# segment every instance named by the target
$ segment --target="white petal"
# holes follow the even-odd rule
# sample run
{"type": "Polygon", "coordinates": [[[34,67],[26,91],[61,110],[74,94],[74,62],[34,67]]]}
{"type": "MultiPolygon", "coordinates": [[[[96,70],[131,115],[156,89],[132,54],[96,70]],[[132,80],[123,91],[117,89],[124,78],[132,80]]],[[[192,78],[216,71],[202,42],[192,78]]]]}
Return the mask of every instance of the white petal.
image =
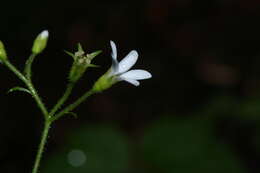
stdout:
{"type": "Polygon", "coordinates": [[[43,39],[47,38],[49,35],[49,34],[48,30],[45,30],[40,33],[40,37],[43,39]]]}
{"type": "Polygon", "coordinates": [[[111,70],[111,74],[114,75],[118,74],[119,66],[119,64],[117,60],[112,58],[112,65],[111,70]]]}
{"type": "Polygon", "coordinates": [[[118,73],[119,65],[118,61],[117,60],[117,49],[115,43],[112,41],[110,41],[110,43],[112,51],[111,55],[112,59],[112,67],[111,74],[116,74],[118,73]]]}
{"type": "Polygon", "coordinates": [[[131,85],[139,86],[140,84],[140,82],[134,79],[126,78],[120,77],[120,80],[123,80],[127,82],[133,84],[131,85]]]}
{"type": "Polygon", "coordinates": [[[137,51],[133,50],[122,60],[121,60],[119,64],[119,68],[118,73],[123,73],[129,70],[136,62],[138,58],[138,54],[137,51]]]}
{"type": "Polygon", "coordinates": [[[128,78],[138,80],[148,79],[152,77],[151,73],[147,72],[149,71],[141,70],[131,70],[127,72],[122,74],[121,76],[120,74],[120,77],[130,79],[128,78]]]}
{"type": "Polygon", "coordinates": [[[117,49],[115,43],[112,41],[110,41],[111,49],[112,49],[112,53],[111,54],[112,58],[116,60],[117,58],[117,49]]]}

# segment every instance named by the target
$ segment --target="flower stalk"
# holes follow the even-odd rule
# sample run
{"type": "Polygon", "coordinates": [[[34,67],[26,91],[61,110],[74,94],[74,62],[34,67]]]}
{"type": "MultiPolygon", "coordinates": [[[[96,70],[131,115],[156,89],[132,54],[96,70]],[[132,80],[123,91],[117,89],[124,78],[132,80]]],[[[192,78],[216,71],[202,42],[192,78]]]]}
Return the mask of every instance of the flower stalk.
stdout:
{"type": "Polygon", "coordinates": [[[32,173],[37,173],[40,165],[40,163],[44,149],[47,142],[47,138],[48,136],[51,124],[49,120],[46,120],[45,123],[41,138],[41,139],[38,149],[34,165],[32,171],[32,173]]]}

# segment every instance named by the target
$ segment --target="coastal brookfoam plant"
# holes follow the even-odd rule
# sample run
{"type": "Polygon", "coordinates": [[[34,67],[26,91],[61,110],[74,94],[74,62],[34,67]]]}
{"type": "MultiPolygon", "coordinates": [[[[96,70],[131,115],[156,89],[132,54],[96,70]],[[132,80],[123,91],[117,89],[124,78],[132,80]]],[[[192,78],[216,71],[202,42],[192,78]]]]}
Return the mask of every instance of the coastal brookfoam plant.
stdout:
{"type": "Polygon", "coordinates": [[[110,69],[102,76],[99,79],[95,84],[93,88],[97,91],[99,92],[109,88],[114,84],[117,82],[121,81],[125,81],[130,83],[136,86],[140,86],[140,82],[137,80],[142,80],[151,78],[152,76],[148,71],[139,69],[136,69],[128,71],[136,62],[138,58],[138,52],[134,50],[130,51],[128,55],[119,62],[117,60],[117,49],[115,43],[111,40],[110,43],[112,51],[111,55],[112,59],[112,65],[110,69]]]}
{"type": "Polygon", "coordinates": [[[25,92],[31,95],[35,101],[42,114],[44,118],[44,127],[42,133],[41,139],[36,156],[33,168],[31,173],[38,173],[39,168],[42,156],[48,137],[50,128],[55,121],[66,115],[70,114],[75,115],[72,111],[77,107],[89,97],[94,94],[102,91],[109,88],[117,82],[122,81],[126,81],[136,86],[140,85],[138,80],[151,78],[152,75],[148,71],[138,69],[134,70],[129,70],[136,62],[138,57],[138,53],[134,50],[132,51],[120,62],[117,61],[117,51],[115,43],[112,41],[110,42],[112,50],[112,66],[105,74],[100,77],[90,90],[87,91],[81,96],[72,103],[65,107],[64,108],[64,103],[67,101],[79,79],[84,75],[88,67],[98,67],[90,62],[102,51],[97,51],[87,54],[85,52],[82,48],[80,44],[78,44],[78,49],[76,52],[72,53],[66,51],[66,53],[73,57],[73,62],[71,66],[70,70],[68,74],[67,86],[64,93],[53,107],[49,110],[44,104],[42,99],[35,88],[33,84],[32,77],[32,66],[34,61],[38,54],[42,52],[46,48],[49,35],[48,31],[44,29],[35,39],[32,48],[32,52],[25,64],[23,71],[18,70],[10,61],[5,50],[4,45],[0,40],[0,62],[6,66],[10,70],[22,81],[24,85],[23,87],[17,86],[10,89],[8,93],[16,91],[20,91],[25,92]]]}

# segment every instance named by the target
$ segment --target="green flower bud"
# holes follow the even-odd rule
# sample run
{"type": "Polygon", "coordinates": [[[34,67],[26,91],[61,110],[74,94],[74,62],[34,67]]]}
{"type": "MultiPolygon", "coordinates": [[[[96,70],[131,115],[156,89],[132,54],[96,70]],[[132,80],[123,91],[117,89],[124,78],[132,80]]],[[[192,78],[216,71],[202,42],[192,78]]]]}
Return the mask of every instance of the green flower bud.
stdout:
{"type": "Polygon", "coordinates": [[[80,44],[78,46],[78,51],[73,54],[69,52],[66,53],[73,57],[74,61],[71,68],[69,75],[69,78],[70,82],[75,82],[80,79],[85,72],[88,67],[97,67],[96,65],[92,64],[91,63],[91,62],[95,56],[96,57],[99,53],[100,55],[101,51],[97,51],[93,53],[84,55],[86,54],[85,53],[82,48],[80,44]]]}
{"type": "Polygon", "coordinates": [[[49,34],[47,30],[42,31],[39,35],[38,35],[34,41],[34,43],[32,48],[32,52],[36,54],[38,54],[42,52],[45,48],[47,44],[49,34]]]}
{"type": "Polygon", "coordinates": [[[2,59],[3,60],[6,60],[7,58],[7,56],[4,45],[1,40],[0,42],[0,63],[2,59]]]}

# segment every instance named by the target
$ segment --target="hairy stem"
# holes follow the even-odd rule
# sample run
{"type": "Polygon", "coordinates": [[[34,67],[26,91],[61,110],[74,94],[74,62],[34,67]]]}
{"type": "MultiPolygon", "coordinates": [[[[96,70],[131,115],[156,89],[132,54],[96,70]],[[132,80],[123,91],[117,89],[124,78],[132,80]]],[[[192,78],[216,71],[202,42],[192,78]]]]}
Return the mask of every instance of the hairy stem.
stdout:
{"type": "Polygon", "coordinates": [[[36,54],[32,53],[26,62],[26,63],[25,67],[24,72],[27,78],[27,79],[31,80],[31,74],[32,76],[31,69],[33,67],[31,67],[34,60],[36,56],[36,54]]]}
{"type": "Polygon", "coordinates": [[[27,83],[28,82],[26,77],[14,66],[7,60],[5,61],[4,62],[4,63],[17,77],[25,83],[27,83]]]}
{"type": "Polygon", "coordinates": [[[41,142],[40,142],[38,150],[35,161],[33,168],[32,173],[37,173],[40,165],[40,163],[44,149],[45,145],[46,144],[49,131],[51,123],[47,120],[45,122],[44,128],[42,133],[41,142]]]}
{"type": "Polygon", "coordinates": [[[46,120],[48,117],[48,112],[42,101],[33,85],[31,81],[32,80],[27,79],[20,71],[7,60],[5,61],[4,62],[4,63],[18,78],[24,82],[30,91],[38,106],[42,112],[46,120]]]}
{"type": "Polygon", "coordinates": [[[59,100],[57,103],[50,112],[49,115],[49,117],[52,117],[56,112],[65,102],[68,98],[71,93],[73,88],[75,84],[76,83],[69,83],[65,92],[64,93],[64,94],[59,100]]]}
{"type": "Polygon", "coordinates": [[[94,90],[90,90],[87,92],[79,98],[73,103],[68,106],[54,116],[52,117],[51,117],[50,121],[52,122],[57,120],[65,114],[70,112],[78,106],[90,96],[96,92],[94,90]]]}

